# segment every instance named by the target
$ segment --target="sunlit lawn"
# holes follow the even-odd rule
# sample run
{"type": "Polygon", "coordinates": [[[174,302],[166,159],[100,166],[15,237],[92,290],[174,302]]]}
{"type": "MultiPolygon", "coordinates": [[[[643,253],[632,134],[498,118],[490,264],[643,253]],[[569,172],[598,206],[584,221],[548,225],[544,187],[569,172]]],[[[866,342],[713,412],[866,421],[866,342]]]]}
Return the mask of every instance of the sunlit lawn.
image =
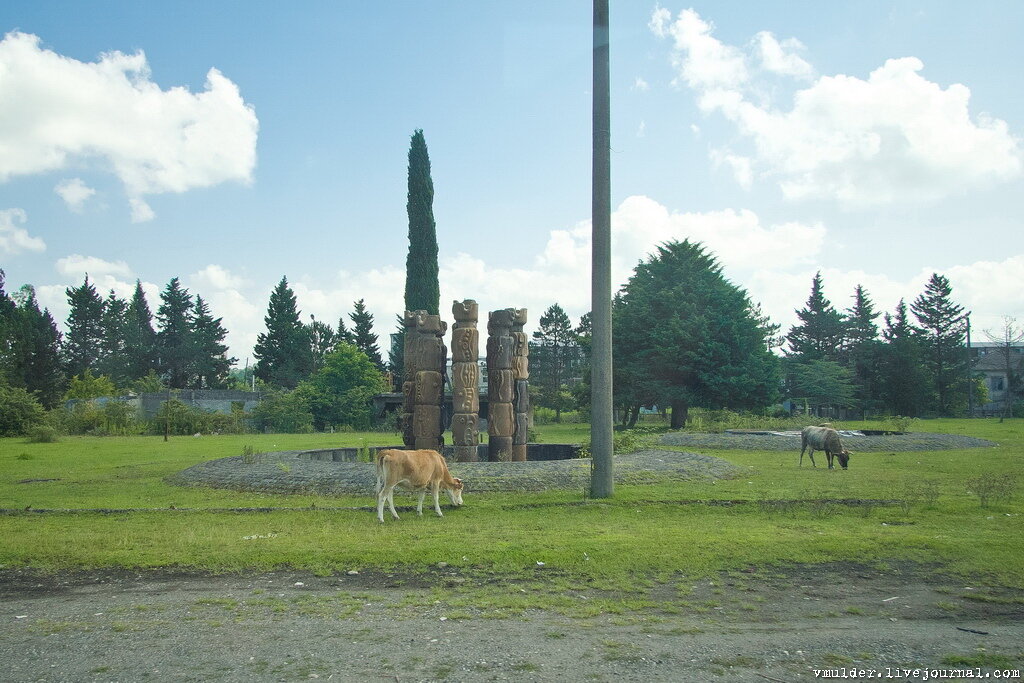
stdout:
{"type": "MultiPolygon", "coordinates": [[[[909,559],[982,579],[1024,587],[1024,536],[1021,532],[1021,496],[983,508],[967,482],[982,475],[1020,480],[1024,438],[1019,420],[939,420],[917,422],[914,430],[970,434],[997,441],[998,447],[957,451],[855,454],[848,472],[798,466],[796,452],[702,451],[732,462],[742,474],[732,479],[618,487],[612,500],[587,501],[583,490],[522,494],[473,494],[470,480],[464,508],[447,511],[444,519],[406,512],[401,521],[379,525],[370,511],[371,496],[340,497],[269,495],[171,486],[163,478],[200,461],[241,454],[245,446],[264,451],[396,443],[394,434],[240,435],[236,436],[100,438],[70,436],[55,444],[30,444],[21,439],[0,439],[0,508],[23,511],[0,517],[0,565],[37,567],[172,566],[221,570],[291,566],[325,573],[353,568],[424,567],[443,561],[454,567],[521,572],[543,567],[575,576],[622,578],[683,572],[694,574],[783,563],[835,561],[884,562],[909,559]],[[25,509],[151,509],[147,512],[33,514],[25,509]],[[248,507],[294,508],[267,513],[186,510],[248,507]],[[893,501],[856,506],[822,503],[831,498],[893,501]],[[688,503],[724,499],[744,502],[727,507],[688,503]],[[357,510],[323,510],[361,505],[357,510]]],[[[588,425],[538,426],[539,441],[576,442],[587,439],[588,425]]]]}

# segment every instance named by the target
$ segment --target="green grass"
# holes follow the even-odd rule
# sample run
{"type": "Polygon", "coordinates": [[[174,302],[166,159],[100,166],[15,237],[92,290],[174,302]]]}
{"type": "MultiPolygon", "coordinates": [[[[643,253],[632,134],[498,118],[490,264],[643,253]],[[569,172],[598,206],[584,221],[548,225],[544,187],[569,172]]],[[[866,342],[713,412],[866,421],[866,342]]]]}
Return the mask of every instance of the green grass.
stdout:
{"type": "MultiPolygon", "coordinates": [[[[728,480],[617,486],[614,499],[583,502],[583,491],[475,494],[467,481],[466,505],[440,519],[428,514],[379,525],[370,511],[330,511],[316,508],[372,505],[371,496],[266,495],[168,485],[163,478],[201,461],[242,454],[246,446],[262,451],[394,443],[398,437],[386,434],[251,435],[162,438],[68,437],[57,443],[30,444],[21,439],[0,439],[0,508],[145,508],[151,511],[121,514],[0,515],[0,565],[51,569],[74,567],[175,567],[221,571],[294,567],[321,573],[380,568],[425,569],[442,562],[467,573],[496,571],[518,576],[566,576],[621,587],[641,576],[648,580],[780,564],[837,561],[876,563],[910,560],[999,585],[1024,587],[1024,540],[1018,532],[1024,494],[983,509],[964,482],[981,474],[1021,476],[1024,426],[1017,420],[938,420],[917,422],[914,429],[981,436],[1001,444],[994,448],[953,451],[855,454],[848,472],[796,467],[796,452],[712,451],[741,469],[738,477],[728,480]],[[888,499],[906,497],[907,504],[858,507],[819,504],[814,500],[835,498],[888,499]],[[247,507],[292,508],[271,513],[221,513],[203,509],[247,507]],[[748,504],[721,506],[679,504],[691,500],[740,500],[748,504]],[[928,500],[913,493],[926,480],[932,488],[928,500]],[[796,501],[783,507],[764,503],[777,500],[796,501]]],[[[540,440],[547,442],[577,442],[587,438],[588,425],[539,426],[540,440]]],[[[492,605],[497,613],[520,608],[519,598],[492,605]]]]}

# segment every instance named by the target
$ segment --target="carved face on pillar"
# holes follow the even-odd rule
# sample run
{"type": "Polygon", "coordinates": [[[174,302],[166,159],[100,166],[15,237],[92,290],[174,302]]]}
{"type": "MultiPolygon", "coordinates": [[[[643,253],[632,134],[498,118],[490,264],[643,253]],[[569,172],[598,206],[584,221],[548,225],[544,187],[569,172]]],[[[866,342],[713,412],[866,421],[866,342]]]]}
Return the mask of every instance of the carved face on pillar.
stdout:
{"type": "Polygon", "coordinates": [[[478,303],[474,300],[468,299],[461,302],[457,301],[453,301],[452,314],[457,323],[476,323],[478,318],[478,303]]]}

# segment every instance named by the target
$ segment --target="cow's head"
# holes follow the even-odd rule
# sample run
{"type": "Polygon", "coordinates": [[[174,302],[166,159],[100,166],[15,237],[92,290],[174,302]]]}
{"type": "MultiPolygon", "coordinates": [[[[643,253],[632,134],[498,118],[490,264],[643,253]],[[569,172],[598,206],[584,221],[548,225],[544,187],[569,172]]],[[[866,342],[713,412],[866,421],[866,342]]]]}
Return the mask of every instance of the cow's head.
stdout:
{"type": "Polygon", "coordinates": [[[454,485],[446,489],[453,505],[460,506],[463,504],[462,498],[463,484],[462,480],[458,478],[453,478],[454,485]]]}
{"type": "Polygon", "coordinates": [[[843,470],[848,469],[849,456],[853,453],[845,449],[843,449],[836,454],[836,455],[843,470]]]}

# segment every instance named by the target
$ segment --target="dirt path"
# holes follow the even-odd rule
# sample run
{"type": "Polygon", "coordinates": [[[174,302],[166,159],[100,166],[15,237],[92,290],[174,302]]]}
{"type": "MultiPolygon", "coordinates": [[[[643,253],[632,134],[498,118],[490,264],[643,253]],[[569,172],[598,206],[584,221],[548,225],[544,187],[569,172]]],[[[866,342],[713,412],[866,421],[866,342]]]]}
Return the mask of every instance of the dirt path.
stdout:
{"type": "MultiPolygon", "coordinates": [[[[895,669],[1018,669],[1024,664],[1024,592],[965,584],[918,567],[876,568],[838,565],[734,572],[712,580],[660,582],[626,595],[572,583],[540,568],[532,579],[510,581],[480,573],[466,574],[442,567],[425,574],[364,573],[326,577],[286,571],[216,576],[165,572],[80,572],[46,575],[22,570],[0,569],[0,681],[286,681],[309,680],[355,681],[502,680],[531,681],[776,681],[815,680],[814,669],[867,669],[896,675],[895,669]]],[[[920,672],[890,680],[925,680],[920,672]]]]}

